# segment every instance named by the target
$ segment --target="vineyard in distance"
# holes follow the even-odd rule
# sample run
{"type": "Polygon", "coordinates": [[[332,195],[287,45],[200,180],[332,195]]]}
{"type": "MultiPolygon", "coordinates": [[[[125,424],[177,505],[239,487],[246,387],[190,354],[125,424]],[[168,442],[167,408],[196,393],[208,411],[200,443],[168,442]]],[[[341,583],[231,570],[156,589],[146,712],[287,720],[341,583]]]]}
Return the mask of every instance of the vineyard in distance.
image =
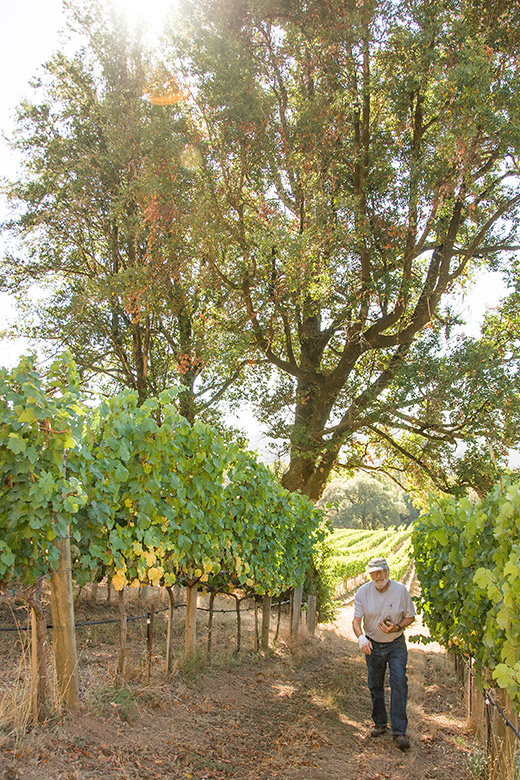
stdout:
{"type": "Polygon", "coordinates": [[[348,589],[348,581],[361,577],[365,577],[367,565],[370,558],[378,556],[385,557],[390,567],[392,579],[401,580],[412,564],[411,528],[390,528],[380,530],[336,529],[324,544],[328,546],[329,556],[327,561],[328,575],[334,582],[348,589]]]}

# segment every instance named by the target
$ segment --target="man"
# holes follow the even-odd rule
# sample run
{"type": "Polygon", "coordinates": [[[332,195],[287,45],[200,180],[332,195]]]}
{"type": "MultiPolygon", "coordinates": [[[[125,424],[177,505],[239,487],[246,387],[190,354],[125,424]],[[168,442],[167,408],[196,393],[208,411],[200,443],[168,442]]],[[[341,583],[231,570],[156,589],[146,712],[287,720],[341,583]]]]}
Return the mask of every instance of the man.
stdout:
{"type": "Polygon", "coordinates": [[[368,684],[372,701],[372,717],[375,724],[370,736],[378,737],[387,731],[387,713],[385,704],[384,683],[387,664],[389,668],[390,700],[390,724],[396,744],[401,750],[407,750],[410,744],[406,733],[408,720],[406,712],[408,688],[406,672],[407,658],[407,649],[403,630],[415,620],[415,609],[409,593],[403,584],[390,579],[387,561],[383,558],[373,558],[368,565],[369,581],[361,586],[356,593],[354,615],[352,626],[360,647],[365,656],[368,672],[368,684]]]}

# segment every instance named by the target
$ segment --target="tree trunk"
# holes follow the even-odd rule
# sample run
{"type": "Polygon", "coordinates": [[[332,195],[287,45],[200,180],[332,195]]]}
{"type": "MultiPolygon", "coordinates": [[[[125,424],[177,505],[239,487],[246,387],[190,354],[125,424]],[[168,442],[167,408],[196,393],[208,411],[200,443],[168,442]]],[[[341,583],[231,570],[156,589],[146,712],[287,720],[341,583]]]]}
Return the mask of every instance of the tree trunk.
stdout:
{"type": "Polygon", "coordinates": [[[184,390],[179,397],[179,411],[192,425],[195,421],[196,413],[196,408],[194,396],[194,384],[200,369],[197,357],[194,353],[192,326],[192,314],[190,305],[186,303],[184,291],[179,283],[174,285],[178,309],[177,316],[180,346],[179,364],[180,380],[184,390]]]}
{"type": "Polygon", "coordinates": [[[291,444],[291,455],[289,467],[283,476],[282,481],[283,487],[292,492],[299,490],[313,501],[317,501],[321,497],[329,476],[337,460],[340,446],[331,447],[324,453],[322,445],[317,447],[315,442],[311,442],[308,433],[302,433],[301,426],[298,435],[298,444],[291,444]],[[308,441],[307,445],[301,441],[302,434],[308,441]]]}
{"type": "Polygon", "coordinates": [[[144,327],[141,323],[141,319],[135,311],[132,315],[132,336],[133,352],[135,371],[135,385],[138,393],[139,405],[143,404],[147,397],[148,393],[148,361],[149,339],[150,322],[148,316],[143,317],[144,327]]]}

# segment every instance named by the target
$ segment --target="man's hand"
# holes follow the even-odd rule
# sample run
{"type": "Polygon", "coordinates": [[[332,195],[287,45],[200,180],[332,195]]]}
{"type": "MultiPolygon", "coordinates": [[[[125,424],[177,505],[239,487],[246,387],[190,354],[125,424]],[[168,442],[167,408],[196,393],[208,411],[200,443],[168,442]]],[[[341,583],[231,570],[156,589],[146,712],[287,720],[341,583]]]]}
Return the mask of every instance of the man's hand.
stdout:
{"type": "Polygon", "coordinates": [[[392,623],[381,622],[378,627],[385,633],[387,634],[392,633],[396,633],[400,631],[401,627],[396,624],[392,623]]]}
{"type": "Polygon", "coordinates": [[[358,636],[358,642],[359,646],[363,653],[367,655],[371,654],[372,645],[369,639],[363,635],[358,636]]]}

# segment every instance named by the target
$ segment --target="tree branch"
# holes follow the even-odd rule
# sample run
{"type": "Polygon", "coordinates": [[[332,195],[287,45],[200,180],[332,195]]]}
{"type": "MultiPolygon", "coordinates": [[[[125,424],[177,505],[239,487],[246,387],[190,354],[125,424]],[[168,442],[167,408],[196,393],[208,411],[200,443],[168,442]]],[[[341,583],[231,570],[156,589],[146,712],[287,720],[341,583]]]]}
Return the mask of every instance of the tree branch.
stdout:
{"type": "Polygon", "coordinates": [[[246,307],[249,319],[252,325],[255,339],[258,347],[266,356],[270,362],[282,370],[297,378],[301,379],[312,384],[321,384],[323,381],[323,376],[317,372],[306,371],[300,368],[296,362],[284,360],[274,353],[268,341],[258,320],[257,313],[254,308],[251,297],[249,281],[247,276],[243,279],[242,289],[243,297],[246,307]]]}
{"type": "MultiPolygon", "coordinates": [[[[244,367],[247,363],[245,360],[240,363],[238,367],[228,379],[224,382],[216,393],[206,402],[200,405],[199,409],[202,411],[208,408],[217,402],[222,397],[227,389],[237,380],[244,367]]],[[[195,398],[199,396],[203,393],[207,392],[207,389],[206,389],[200,393],[194,395],[195,398]]]]}
{"type": "Polygon", "coordinates": [[[334,439],[340,438],[345,432],[362,427],[365,423],[360,421],[358,412],[367,407],[369,403],[379,396],[390,384],[410,347],[410,344],[402,344],[397,350],[392,357],[387,367],[369,387],[354,400],[343,416],[338,425],[320,431],[315,434],[316,438],[332,434],[334,439]]]}
{"type": "Polygon", "coordinates": [[[450,281],[461,275],[470,259],[473,257],[485,235],[496,222],[503,215],[513,206],[520,201],[520,194],[502,204],[486,222],[478,232],[469,246],[464,253],[463,259],[453,273],[448,276],[450,281]]]}
{"type": "Polygon", "coordinates": [[[425,461],[420,459],[393,439],[385,432],[379,429],[375,426],[368,426],[371,431],[381,438],[388,442],[394,449],[421,468],[430,478],[435,485],[444,492],[449,492],[449,486],[446,480],[442,481],[439,478],[432,470],[425,461]]]}

